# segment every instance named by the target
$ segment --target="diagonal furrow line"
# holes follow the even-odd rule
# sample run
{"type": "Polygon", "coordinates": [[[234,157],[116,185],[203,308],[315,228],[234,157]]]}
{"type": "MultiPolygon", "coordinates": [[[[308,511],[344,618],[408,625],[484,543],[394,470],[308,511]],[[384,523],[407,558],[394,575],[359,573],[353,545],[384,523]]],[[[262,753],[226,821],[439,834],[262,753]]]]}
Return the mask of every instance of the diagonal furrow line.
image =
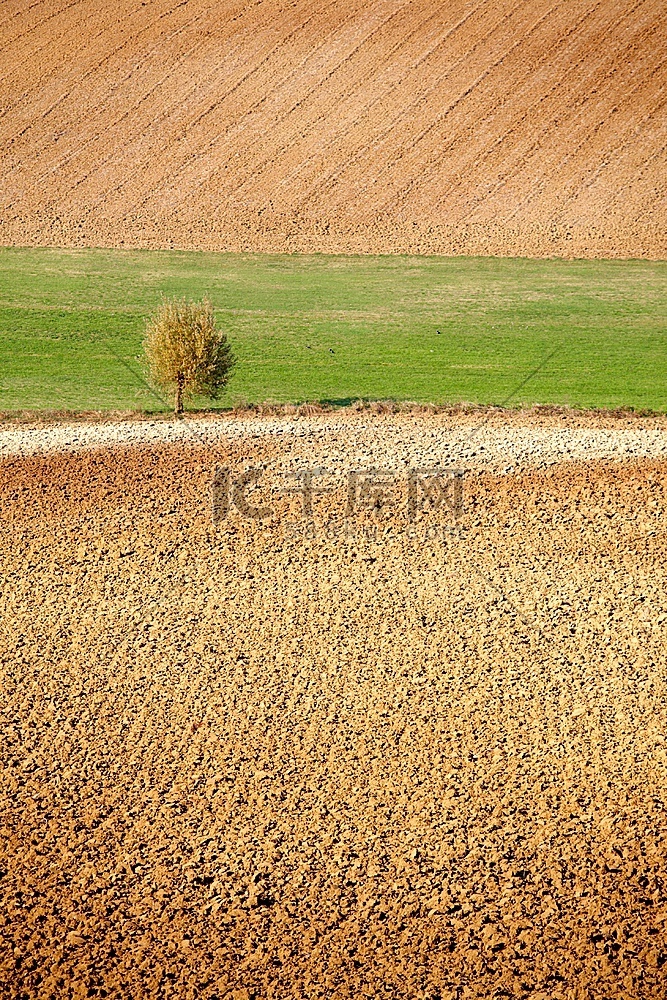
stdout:
{"type": "MultiPolygon", "coordinates": [[[[155,22],[150,22],[136,34],[126,39],[104,55],[95,66],[91,67],[86,71],[78,82],[79,86],[87,79],[127,47],[130,42],[136,42],[136,39],[148,31],[154,30],[155,26],[155,22]]],[[[171,17],[180,9],[188,6],[188,0],[180,0],[172,7],[158,17],[158,22],[171,17]]]]}
{"type": "MultiPolygon", "coordinates": [[[[478,11],[480,7],[475,7],[450,29],[409,67],[399,83],[391,85],[384,93],[379,95],[366,105],[355,121],[356,126],[364,118],[368,116],[375,107],[383,102],[419,68],[428,61],[447,39],[478,11]]],[[[398,51],[414,36],[423,31],[424,25],[429,23],[433,18],[441,15],[441,11],[437,10],[408,35],[393,45],[388,55],[384,57],[385,62],[398,51]]],[[[303,172],[315,158],[311,155],[288,175],[280,180],[281,186],[285,186],[303,172]]],[[[373,73],[369,70],[357,80],[354,86],[346,91],[339,101],[346,100],[360,89],[373,73]]],[[[355,156],[346,158],[344,168],[327,176],[336,176],[364,155],[370,143],[358,150],[355,156]]],[[[318,147],[318,156],[322,156],[324,152],[339,143],[338,135],[334,135],[330,140],[318,147]]],[[[326,115],[322,114],[308,124],[305,135],[313,132],[318,124],[326,120],[326,115]]],[[[253,171],[253,180],[265,166],[270,166],[272,160],[268,158],[253,171]]],[[[295,147],[303,136],[282,146],[281,154],[295,147]]],[[[313,196],[315,192],[301,201],[300,207],[304,207],[313,196]]],[[[251,181],[246,181],[238,187],[244,186],[251,181]]],[[[312,89],[307,96],[314,93],[312,89]]]]}
{"type": "MultiPolygon", "coordinates": [[[[540,130],[529,147],[521,156],[509,173],[504,175],[483,197],[476,198],[474,205],[461,217],[463,222],[469,219],[474,212],[484,201],[489,199],[527,164],[532,154],[539,149],[543,137],[548,134],[552,126],[549,124],[540,130]]],[[[491,149],[487,150],[481,161],[485,161],[491,155],[498,145],[506,141],[509,136],[520,127],[521,121],[509,131],[499,138],[491,149]]],[[[557,91],[564,85],[563,81],[558,81],[547,94],[542,97],[538,105],[550,100],[557,91]]],[[[588,63],[585,52],[577,61],[568,72],[570,78],[577,68],[588,63]]],[[[583,143],[574,150],[570,150],[557,169],[573,158],[583,143]]],[[[529,194],[526,199],[522,200],[521,204],[508,218],[513,218],[521,207],[533,200],[533,195],[529,194]]],[[[451,186],[436,203],[436,209],[445,203],[448,193],[452,190],[451,186]]],[[[628,16],[633,15],[642,4],[643,0],[629,12],[628,16]]],[[[602,36],[608,31],[608,27],[603,29],[602,36]]],[[[575,114],[577,109],[571,109],[570,114],[575,114]]],[[[609,58],[616,60],[615,55],[609,58]]],[[[600,44],[600,37],[596,42],[600,44]]],[[[612,23],[617,27],[617,22],[612,23]]]]}
{"type": "Polygon", "coordinates": [[[31,33],[44,25],[48,22],[61,15],[71,8],[76,6],[81,3],[85,2],[85,0],[72,0],[64,6],[50,14],[22,33],[8,40],[5,45],[0,45],[0,54],[11,46],[16,44],[31,33]]]}
{"type": "MultiPolygon", "coordinates": [[[[406,1],[380,23],[364,38],[320,80],[304,94],[299,96],[299,100],[294,104],[276,120],[276,124],[282,123],[299,107],[303,105],[311,96],[317,92],[359,53],[363,47],[406,9],[410,4],[410,0],[406,1]]],[[[253,169],[253,179],[271,162],[271,158],[266,158],[253,169]]],[[[230,191],[230,195],[234,195],[249,183],[248,179],[242,182],[230,191]]],[[[355,87],[341,95],[340,101],[348,99],[349,95],[361,86],[361,82],[355,87]]],[[[309,126],[309,131],[312,131],[313,125],[312,122],[309,126]]]]}
{"type": "MultiPolygon", "coordinates": [[[[642,79],[623,96],[626,100],[638,94],[654,77],[658,77],[658,81],[662,78],[661,74],[667,64],[667,55],[651,71],[648,77],[642,79]]],[[[667,95],[650,110],[645,113],[639,121],[634,120],[635,128],[649,120],[662,111],[667,101],[667,95]]],[[[564,157],[559,166],[570,161],[588,141],[586,136],[575,148],[564,157]]],[[[610,148],[607,155],[620,152],[627,147],[629,143],[625,140],[610,148]]],[[[586,184],[581,184],[576,193],[580,192],[586,184]]],[[[626,188],[622,188],[617,190],[619,194],[626,188]]],[[[599,167],[595,174],[599,174],[599,167]]],[[[663,89],[659,88],[658,93],[663,89]]]]}
{"type": "MultiPolygon", "coordinates": [[[[659,150],[647,160],[643,161],[631,180],[626,182],[621,188],[614,192],[612,203],[618,202],[625,191],[632,188],[636,178],[642,175],[649,164],[655,159],[660,157],[663,150],[659,150]]],[[[608,123],[608,119],[601,119],[584,137],[573,152],[571,159],[589,143],[608,123]]],[[[569,196],[570,203],[574,203],[584,190],[592,185],[601,174],[604,168],[599,166],[592,176],[588,176],[569,196]]],[[[524,209],[534,201],[536,197],[535,192],[530,192],[518,205],[507,218],[512,220],[520,210],[524,209]]],[[[614,152],[627,148],[627,146],[617,147],[614,152]]],[[[652,116],[646,115],[644,121],[648,120],[652,116]]],[[[558,217],[554,217],[554,221],[558,221],[558,217]]],[[[657,110],[663,111],[663,107],[657,110]]],[[[564,207],[560,214],[564,212],[564,207]]]]}
{"type": "MultiPolygon", "coordinates": [[[[580,152],[608,122],[607,118],[598,119],[594,126],[588,130],[582,139],[569,151],[567,156],[561,161],[563,165],[573,160],[580,152]]],[[[536,196],[533,192],[528,192],[515,207],[507,217],[508,222],[515,217],[518,213],[533,201],[536,196]]],[[[570,202],[574,202],[588,184],[590,178],[587,177],[569,196],[570,202]]],[[[667,61],[663,60],[651,73],[649,79],[658,74],[667,61]]],[[[643,80],[627,95],[630,96],[639,90],[647,81],[643,80]]],[[[601,172],[599,167],[597,173],[601,172]]]]}
{"type": "MultiPolygon", "coordinates": [[[[94,205],[94,209],[111,195],[120,191],[124,188],[136,177],[143,173],[143,167],[139,166],[125,177],[121,183],[110,189],[102,195],[94,205]]],[[[178,169],[170,174],[170,180],[172,184],[184,171],[190,163],[208,154],[204,151],[200,151],[189,156],[184,163],[182,163],[178,169]]],[[[156,183],[150,193],[125,210],[123,218],[127,218],[132,212],[140,210],[154,195],[155,188],[160,186],[156,183]]],[[[329,6],[334,6],[334,3],[328,6],[326,5],[310,17],[307,22],[303,22],[296,31],[301,29],[317,15],[329,9],[329,6]]],[[[219,70],[215,69],[209,74],[207,79],[214,77],[219,70]]],[[[277,49],[287,40],[284,40],[275,47],[277,49]]],[[[189,132],[192,126],[190,122],[186,128],[189,132]]],[[[174,143],[170,143],[164,148],[168,149],[174,143]]],[[[214,144],[209,141],[209,148],[214,144]]],[[[192,90],[195,91],[201,85],[199,85],[192,90]]],[[[162,117],[168,117],[167,113],[162,117]]],[[[272,23],[267,20],[267,24],[272,23]]],[[[215,106],[219,106],[217,102],[215,106]]]]}
{"type": "MultiPolygon", "coordinates": [[[[108,53],[94,66],[89,68],[77,81],[77,87],[80,89],[85,80],[98,70],[115,55],[146,31],[150,30],[152,26],[150,24],[135,35],[118,45],[115,49],[108,53]]],[[[42,121],[47,117],[61,104],[70,96],[71,91],[68,90],[44,112],[40,116],[42,121]]],[[[168,12],[160,16],[160,19],[170,16],[181,7],[187,6],[188,0],[182,0],[177,5],[168,12]]],[[[22,137],[36,125],[34,121],[25,126],[14,138],[14,142],[15,140],[22,137]]]]}
{"type": "MultiPolygon", "coordinates": [[[[0,84],[10,80],[18,67],[23,69],[26,64],[35,62],[46,51],[50,51],[58,47],[60,42],[69,38],[89,21],[89,13],[84,10],[79,18],[68,24],[57,35],[51,35],[36,48],[29,51],[22,48],[14,65],[6,64],[6,72],[0,75],[0,84]]],[[[43,81],[62,70],[62,65],[54,62],[49,72],[39,77],[33,86],[22,92],[13,103],[3,109],[0,119],[23,104],[25,100],[33,91],[38,90],[43,86],[43,81]]],[[[104,28],[89,37],[92,42],[108,29],[104,28]]],[[[75,51],[79,57],[82,50],[80,48],[75,51]]]]}
{"type": "MultiPolygon", "coordinates": [[[[536,22],[528,33],[512,45],[481,74],[440,114],[421,131],[411,146],[411,153],[417,144],[438,128],[442,121],[464,102],[478,85],[496,70],[507,58],[510,54],[521,47],[528,37],[536,31],[552,13],[565,5],[557,2],[545,15],[536,22]]],[[[411,189],[415,186],[416,178],[412,178],[401,190],[397,192],[392,201],[382,206],[380,211],[387,211],[389,205],[401,204],[405,201],[411,189]]],[[[438,167],[443,151],[441,147],[436,158],[432,155],[419,173],[419,180],[422,181],[433,174],[438,167]]],[[[406,157],[406,152],[402,151],[383,169],[382,173],[392,169],[406,157]]],[[[458,140],[453,139],[444,147],[452,149],[458,140]]]]}
{"type": "MultiPolygon", "coordinates": [[[[410,211],[423,212],[430,224],[449,199],[449,216],[460,226],[502,209],[504,223],[526,215],[570,218],[574,201],[597,220],[602,206],[608,236],[633,222],[658,226],[665,183],[662,178],[665,55],[655,0],[633,0],[607,5],[601,0],[505,0],[497,10],[485,0],[460,0],[445,10],[434,0],[382,0],[352,12],[320,0],[321,10],[313,13],[307,0],[297,0],[295,12],[275,0],[254,4],[252,17],[272,26],[255,39],[256,24],[243,19],[238,33],[189,31],[212,16],[206,0],[190,0],[161,14],[156,36],[150,38],[134,0],[120,0],[132,20],[105,34],[101,18],[91,17],[90,36],[82,33],[84,79],[79,83],[70,64],[86,3],[52,0],[64,8],[39,34],[32,22],[52,6],[21,0],[11,6],[0,1],[0,13],[31,7],[29,20],[22,11],[3,23],[26,38],[25,49],[39,54],[33,71],[45,73],[15,101],[23,76],[12,68],[13,110],[28,97],[27,110],[4,115],[2,132],[17,118],[1,185],[9,214],[2,227],[17,234],[30,199],[72,215],[72,191],[80,214],[105,240],[104,225],[118,229],[140,207],[148,241],[168,217],[176,229],[192,217],[192,239],[220,243],[218,215],[236,216],[251,228],[261,201],[285,209],[272,230],[263,219],[255,230],[260,241],[277,247],[294,232],[287,215],[305,210],[298,239],[329,245],[331,239],[362,240],[367,219],[369,240],[384,240],[394,218],[393,242],[402,241],[410,211]],[[143,47],[162,40],[175,37],[164,58],[143,63],[143,47]],[[468,21],[451,43],[440,38],[447,16],[468,21]],[[315,223],[327,211],[336,231],[323,239],[315,223]],[[62,77],[54,85],[56,53],[65,48],[62,77]],[[53,32],[51,48],[42,42],[49,29],[53,32]],[[39,109],[25,128],[31,104],[39,109]],[[620,115],[608,113],[616,96],[620,115]],[[547,187],[555,177],[562,194],[547,187]],[[351,231],[343,238],[337,219],[351,231]]],[[[422,245],[435,246],[449,227],[434,225],[422,245]]],[[[52,224],[38,214],[27,226],[34,228],[52,224]]],[[[155,24],[159,9],[177,0],[155,0],[155,24]]],[[[221,0],[225,8],[237,10],[237,0],[221,0]]],[[[65,237],[87,240],[86,232],[65,237]]]]}
{"type": "MultiPolygon", "coordinates": [[[[27,13],[35,8],[40,6],[47,2],[47,0],[36,0],[36,2],[30,4],[23,10],[16,10],[11,14],[0,22],[0,30],[6,25],[10,23],[15,18],[25,17],[27,13]]],[[[0,8],[8,5],[13,0],[0,0],[0,8]]]]}
{"type": "MultiPolygon", "coordinates": [[[[464,133],[459,132],[454,136],[449,138],[448,142],[438,150],[438,155],[435,159],[433,154],[427,159],[428,166],[420,169],[419,176],[422,183],[436,172],[445,153],[454,149],[463,141],[464,133]]],[[[510,130],[497,138],[490,148],[486,150],[481,159],[485,160],[492,155],[494,150],[507,141],[508,136],[517,130],[525,120],[524,115],[510,130]]],[[[599,5],[588,12],[564,35],[559,39],[553,51],[562,47],[567,41],[570,35],[575,32],[599,5]]],[[[445,203],[454,186],[450,185],[434,204],[435,210],[445,203]]],[[[534,69],[529,65],[521,82],[523,84],[530,78],[534,69]]],[[[492,115],[495,110],[503,106],[505,102],[502,96],[496,105],[487,114],[492,115]]],[[[465,173],[470,167],[470,161],[459,169],[459,173],[465,173]]],[[[471,209],[462,216],[460,221],[464,222],[475,209],[471,209]]],[[[496,190],[506,183],[506,176],[494,186],[496,190]]],[[[473,152],[475,168],[479,165],[480,159],[477,154],[473,152]]],[[[549,94],[554,93],[561,85],[560,80],[551,90],[549,94]]],[[[518,90],[518,85],[513,89],[518,90]]]]}
{"type": "MultiPolygon", "coordinates": [[[[620,202],[625,191],[636,183],[636,179],[644,175],[649,167],[656,161],[661,161],[663,164],[663,177],[667,170],[667,144],[660,147],[649,159],[644,161],[629,181],[614,193],[612,204],[620,202]]],[[[663,181],[658,188],[651,196],[651,202],[655,205],[660,199],[658,191],[663,192],[662,197],[664,198],[664,193],[667,189],[667,182],[663,181]]],[[[663,106],[667,109],[667,103],[663,106]]]]}
{"type": "MultiPolygon", "coordinates": [[[[128,173],[121,184],[109,189],[101,195],[99,200],[92,208],[98,207],[109,196],[125,187],[135,178],[142,175],[145,167],[141,164],[128,173]]],[[[202,88],[202,84],[214,78],[219,71],[216,66],[206,77],[194,84],[181,100],[179,106],[185,103],[190,96],[202,88]]],[[[153,192],[149,194],[125,210],[124,219],[133,212],[139,210],[149,200],[153,192]]],[[[169,118],[173,111],[166,110],[154,121],[162,121],[169,118]]],[[[270,17],[257,30],[273,24],[274,18],[270,17]]],[[[81,183],[95,172],[90,170],[77,184],[81,183]]],[[[319,9],[312,17],[326,10],[334,3],[319,9]]],[[[143,130],[141,129],[135,134],[134,138],[141,135],[143,130]]],[[[169,149],[173,142],[169,142],[165,147],[165,151],[169,149]]],[[[109,156],[105,161],[106,162],[113,157],[109,156]]],[[[191,129],[191,122],[186,128],[191,129]]],[[[90,215],[91,208],[85,215],[90,215]]],[[[147,98],[143,96],[141,103],[147,98]]],[[[172,178],[177,175],[171,174],[172,178]]],[[[153,189],[158,186],[154,184],[153,189]]]]}
{"type": "MultiPolygon", "coordinates": [[[[287,119],[297,108],[301,106],[322,88],[323,83],[328,80],[339,67],[336,67],[308,90],[303,97],[277,119],[281,123],[287,119]]],[[[263,170],[282,154],[293,147],[298,140],[293,140],[285,143],[275,157],[265,157],[253,170],[253,175],[256,179],[263,170]]],[[[373,76],[373,70],[371,69],[360,77],[356,85],[344,93],[344,100],[357,91],[367,80],[373,76]]],[[[327,115],[323,113],[309,122],[303,134],[302,138],[314,131],[317,125],[326,119],[327,115]]],[[[400,48],[403,42],[395,44],[384,57],[386,62],[400,48]]],[[[216,167],[205,179],[208,185],[220,172],[220,167],[216,167]]],[[[407,2],[396,11],[396,17],[411,5],[407,2]]],[[[261,146],[261,139],[254,139],[252,146],[261,146]]],[[[428,17],[424,23],[425,24],[437,16],[437,12],[428,17]]],[[[406,36],[405,42],[415,35],[418,29],[406,36]]],[[[248,182],[244,180],[234,192],[235,193],[242,188],[248,182]]],[[[340,31],[341,23],[336,26],[335,32],[340,31]]],[[[307,59],[300,64],[299,69],[306,63],[307,59]]],[[[391,18],[385,22],[385,26],[391,18]]]]}
{"type": "MultiPolygon", "coordinates": [[[[433,54],[475,15],[485,5],[483,1],[471,10],[450,29],[445,34],[434,46],[409,69],[407,74],[398,83],[391,86],[384,94],[379,96],[365,108],[357,120],[357,124],[397,91],[399,86],[431,58],[433,54]]],[[[344,166],[329,172],[320,183],[312,188],[310,194],[301,201],[300,207],[304,207],[315,198],[321,189],[330,188],[344,171],[361,160],[365,156],[369,145],[381,143],[391,132],[394,127],[393,123],[345,160],[344,166]]],[[[422,101],[423,93],[409,106],[409,111],[413,111],[422,101]]],[[[338,142],[338,137],[334,137],[324,148],[329,148],[338,142]]]]}
{"type": "MultiPolygon", "coordinates": [[[[72,46],[79,60],[87,48],[91,48],[96,41],[115,26],[105,25],[96,32],[85,35],[86,39],[85,47],[82,47],[80,42],[83,32],[76,36],[76,32],[83,25],[87,25],[90,19],[89,12],[84,12],[80,18],[67,26],[58,35],[49,37],[42,45],[28,53],[21,51],[20,60],[21,65],[28,61],[34,61],[44,52],[58,51],[61,60],[64,54],[60,44],[63,40],[67,41],[75,36],[77,41],[72,40],[72,46]]],[[[14,102],[3,109],[0,120],[25,102],[32,93],[43,88],[44,84],[48,79],[62,72],[62,61],[53,61],[51,67],[18,97],[14,102]]],[[[126,15],[128,19],[138,13],[142,13],[142,5],[140,4],[126,15]]],[[[0,77],[0,84],[10,78],[13,70],[0,77]]]]}
{"type": "MultiPolygon", "coordinates": [[[[193,154],[170,175],[170,181],[175,181],[185,170],[190,163],[209,155],[212,148],[226,137],[236,127],[236,123],[228,126],[222,134],[209,141],[206,148],[193,154]]],[[[127,209],[125,217],[132,212],[140,210],[149,201],[153,194],[153,191],[127,209]]],[[[309,58],[326,45],[329,36],[325,36],[317,46],[306,56],[301,65],[305,65],[309,58]]],[[[268,98],[264,95],[247,109],[245,113],[248,114],[254,111],[268,98]]],[[[287,74],[276,86],[282,86],[297,72],[296,68],[287,74]]],[[[219,107],[236,88],[236,86],[216,103],[215,107],[219,107]]],[[[335,2],[319,9],[316,13],[322,13],[336,6],[335,2]]],[[[346,23],[354,18],[356,11],[346,16],[342,23],[346,23]]],[[[251,74],[247,74],[244,80],[238,82],[240,86],[251,74]]],[[[192,122],[188,126],[189,131],[192,127],[192,122]]],[[[207,114],[214,109],[209,108],[207,114]]],[[[274,48],[279,49],[279,45],[274,48]]]]}
{"type": "MultiPolygon", "coordinates": [[[[574,146],[568,150],[566,156],[562,158],[556,169],[560,170],[564,165],[573,160],[584,147],[603,126],[609,123],[605,118],[598,121],[594,127],[574,146]]],[[[534,200],[536,194],[529,192],[515,208],[507,218],[509,220],[515,217],[519,211],[534,200]]],[[[537,140],[527,150],[520,164],[514,169],[515,174],[522,164],[526,163],[539,144],[541,133],[537,140]]],[[[624,95],[624,101],[626,101],[641,89],[648,82],[644,79],[624,95]]],[[[649,79],[655,76],[664,63],[664,60],[650,72],[649,79]]],[[[570,117],[576,115],[584,105],[582,104],[570,110],[570,117]]],[[[569,200],[573,201],[577,195],[572,193],[569,200]]],[[[578,193],[582,190],[586,183],[578,187],[578,193]]]]}
{"type": "MultiPolygon", "coordinates": [[[[405,37],[394,43],[384,58],[385,63],[389,63],[392,58],[409,42],[423,31],[426,25],[436,18],[441,16],[441,12],[438,8],[434,13],[430,14],[413,30],[405,37]]],[[[397,84],[392,84],[381,94],[377,96],[364,107],[356,119],[356,124],[369,115],[372,110],[394,92],[397,88],[397,84]]],[[[444,37],[439,39],[408,68],[406,76],[413,72],[428,60],[437,50],[445,38],[450,35],[452,31],[448,31],[444,37]]],[[[304,160],[289,174],[282,178],[281,184],[285,186],[303,173],[314,160],[314,154],[304,160]]],[[[374,75],[374,71],[372,67],[360,77],[355,86],[346,91],[346,98],[356,93],[374,75]]],[[[334,136],[318,148],[318,156],[338,144],[338,135],[334,136]]],[[[327,115],[322,113],[309,125],[308,132],[313,132],[318,125],[327,120],[327,115]]],[[[293,142],[284,147],[284,152],[291,148],[297,143],[293,142]]],[[[401,82],[406,78],[402,77],[401,82]]]]}
{"type": "MultiPolygon", "coordinates": [[[[499,136],[489,148],[479,157],[475,161],[476,166],[488,160],[496,151],[498,147],[506,143],[509,137],[518,132],[526,119],[525,114],[506,132],[499,136]]],[[[584,21],[598,9],[599,5],[593,8],[564,34],[550,51],[553,53],[564,47],[576,30],[577,32],[584,21]]],[[[471,208],[460,218],[464,223],[473,213],[481,202],[491,197],[503,186],[508,182],[505,174],[483,198],[479,197],[475,199],[471,208]]],[[[531,110],[541,105],[554,97],[564,87],[564,78],[558,80],[531,110]]],[[[540,131],[538,136],[531,145],[531,150],[538,147],[543,135],[549,132],[551,123],[540,131]]],[[[580,66],[587,62],[585,53],[568,70],[568,77],[580,66]]],[[[436,210],[445,202],[451,190],[451,186],[436,202],[434,206],[436,210]]],[[[510,176],[517,171],[518,167],[514,167],[510,176]]],[[[531,76],[532,69],[522,82],[531,76]]]]}
{"type": "MultiPolygon", "coordinates": [[[[158,53],[166,45],[183,32],[191,28],[203,20],[209,12],[213,11],[217,5],[214,0],[196,16],[189,19],[164,36],[159,35],[159,41],[143,54],[142,58],[145,63],[158,53]]],[[[121,49],[147,31],[154,31],[155,22],[151,22],[122,44],[121,49]]],[[[162,15],[160,19],[171,16],[178,8],[187,4],[187,0],[184,4],[179,4],[162,15]]],[[[120,82],[121,84],[127,82],[135,70],[131,70],[120,82]]],[[[103,64],[104,60],[91,69],[93,73],[103,64]]],[[[189,54],[205,43],[201,40],[200,45],[190,50],[189,54]]],[[[198,86],[193,86],[189,94],[196,90],[198,86]]],[[[111,55],[117,54],[120,49],[116,49],[111,55]]],[[[163,80],[168,78],[169,73],[165,73],[163,80]]],[[[137,102],[136,107],[142,102],[143,98],[137,102]]],[[[265,26],[261,25],[259,30],[265,26]]]]}
{"type": "MultiPolygon", "coordinates": [[[[99,140],[99,134],[96,134],[74,149],[50,168],[39,176],[33,184],[33,188],[39,188],[40,184],[52,173],[80,155],[87,148],[99,140]]],[[[172,70],[168,70],[161,79],[119,118],[115,120],[114,125],[117,126],[126,119],[157,91],[169,77],[172,70]]],[[[167,41],[170,41],[184,31],[188,30],[204,16],[206,12],[212,9],[215,4],[211,4],[199,17],[189,20],[170,33],[167,37],[167,41]]],[[[96,162],[95,171],[102,168],[114,157],[112,152],[101,160],[96,162]]],[[[92,172],[88,172],[71,186],[69,191],[73,191],[90,176],[92,172]]],[[[201,41],[182,56],[182,60],[187,58],[203,45],[205,41],[201,41]]],[[[134,68],[119,82],[123,84],[129,81],[134,73],[134,68]]],[[[146,59],[156,52],[158,47],[156,45],[146,57],[146,59]]]]}
{"type": "MultiPolygon", "coordinates": [[[[94,168],[84,173],[70,188],[70,195],[74,191],[99,169],[106,165],[109,161],[113,159],[113,153],[111,153],[102,160],[96,163],[94,168]]],[[[40,180],[45,179],[50,173],[81,153],[82,150],[99,140],[99,134],[97,134],[76,149],[50,171],[42,175],[40,180]]],[[[198,17],[189,20],[175,29],[167,36],[167,40],[170,41],[179,34],[190,28],[204,17],[206,12],[212,9],[216,5],[212,4],[207,8],[198,17]]],[[[148,95],[144,95],[135,107],[139,107],[146,100],[148,95]]],[[[57,202],[58,198],[53,198],[46,203],[47,207],[57,202]]],[[[196,91],[198,85],[196,83],[188,93],[192,93],[196,91]]],[[[89,216],[95,206],[93,206],[86,211],[86,217],[89,216]]],[[[156,52],[160,46],[155,45],[149,54],[156,52]]],[[[167,72],[160,82],[160,83],[167,79],[169,75],[167,72]]],[[[121,118],[129,117],[130,112],[126,112],[121,118]]],[[[133,172],[132,176],[142,171],[139,169],[133,172]]],[[[136,135],[141,135],[143,130],[141,128],[136,135]]],[[[132,74],[131,72],[125,79],[126,80],[130,78],[132,74]]],[[[191,51],[195,52],[198,46],[195,46],[191,51]]],[[[38,186],[38,180],[33,187],[38,186]]],[[[204,44],[202,40],[199,44],[204,44]]],[[[142,29],[142,32],[147,29],[142,29]]],[[[158,85],[153,90],[157,89],[158,85]]]]}
{"type": "MultiPolygon", "coordinates": [[[[446,79],[469,59],[471,52],[488,41],[497,31],[500,26],[496,23],[481,37],[465,55],[460,57],[437,83],[426,88],[409,104],[379,133],[347,159],[343,165],[331,171],[317,184],[312,187],[310,193],[300,202],[300,207],[304,208],[320,194],[330,190],[344,172],[364,158],[370,145],[378,146],[394,131],[398,123],[415,116],[417,109],[427,101],[430,95],[438,91],[446,79]]],[[[482,1],[459,21],[441,41],[441,46],[460,29],[468,20],[485,7],[484,0],[482,1]]],[[[530,0],[523,0],[513,12],[530,3],[530,0]]],[[[394,86],[389,93],[393,93],[398,87],[394,86]]],[[[376,177],[385,172],[384,170],[377,172],[376,177]]],[[[386,100],[387,95],[377,101],[386,100]]]]}
{"type": "MultiPolygon", "coordinates": [[[[411,151],[429,135],[440,126],[445,119],[471,95],[473,91],[497,69],[512,54],[522,47],[527,39],[537,31],[555,11],[564,6],[565,0],[556,3],[535,22],[528,32],[515,42],[498,58],[481,73],[477,77],[467,88],[426,126],[421,131],[411,145],[411,151]]],[[[436,167],[432,164],[429,173],[420,172],[418,177],[414,177],[397,192],[390,202],[386,202],[379,208],[379,212],[387,212],[388,208],[403,204],[411,191],[418,182],[422,182],[437,166],[436,160],[436,167]]],[[[405,158],[406,152],[402,152],[389,164],[382,170],[383,174],[405,158]]]]}
{"type": "Polygon", "coordinates": [[[251,69],[238,80],[221,98],[195,118],[189,125],[190,129],[197,127],[212,111],[231,96],[267,64],[280,49],[286,45],[308,25],[319,14],[336,4],[325,4],[298,25],[286,36],[273,46],[265,56],[251,69]]]}

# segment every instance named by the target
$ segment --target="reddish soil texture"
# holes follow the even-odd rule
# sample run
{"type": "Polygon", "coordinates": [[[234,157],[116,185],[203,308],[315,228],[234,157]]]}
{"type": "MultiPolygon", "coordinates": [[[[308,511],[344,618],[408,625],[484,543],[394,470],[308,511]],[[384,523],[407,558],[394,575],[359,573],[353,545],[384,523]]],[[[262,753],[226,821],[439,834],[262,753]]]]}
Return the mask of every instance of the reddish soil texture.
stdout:
{"type": "Polygon", "coordinates": [[[0,8],[0,242],[24,245],[170,247],[270,251],[386,252],[524,255],[667,257],[667,175],[667,20],[661,0],[450,0],[294,0],[184,0],[124,0],[102,5],[94,0],[6,0],[0,8]]]}
{"type": "MultiPolygon", "coordinates": [[[[359,529],[379,518],[380,534],[337,539],[299,537],[285,528],[289,497],[261,527],[232,512],[216,526],[208,516],[212,455],[174,447],[6,460],[0,464],[2,577],[1,672],[0,990],[6,998],[115,997],[292,998],[539,998],[545,1000],[663,1000],[667,976],[667,758],[665,466],[655,462],[571,464],[504,477],[467,478],[459,526],[426,542],[412,539],[399,515],[360,514],[359,529]]],[[[214,456],[232,467],[272,462],[279,446],[258,440],[214,456]]],[[[332,514],[346,499],[330,494],[320,500],[332,514]]]]}

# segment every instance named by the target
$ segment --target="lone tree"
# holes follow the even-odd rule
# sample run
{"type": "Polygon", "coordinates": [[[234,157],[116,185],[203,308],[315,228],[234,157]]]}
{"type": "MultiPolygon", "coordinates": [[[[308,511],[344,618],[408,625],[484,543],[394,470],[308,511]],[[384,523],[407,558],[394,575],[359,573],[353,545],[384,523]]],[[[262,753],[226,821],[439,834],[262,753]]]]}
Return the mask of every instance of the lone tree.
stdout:
{"type": "Polygon", "coordinates": [[[173,396],[175,415],[182,415],[184,399],[200,394],[215,400],[229,381],[235,360],[225,334],[216,327],[215,319],[210,301],[206,298],[201,302],[171,299],[164,301],[147,323],[143,346],[152,382],[173,396]]]}

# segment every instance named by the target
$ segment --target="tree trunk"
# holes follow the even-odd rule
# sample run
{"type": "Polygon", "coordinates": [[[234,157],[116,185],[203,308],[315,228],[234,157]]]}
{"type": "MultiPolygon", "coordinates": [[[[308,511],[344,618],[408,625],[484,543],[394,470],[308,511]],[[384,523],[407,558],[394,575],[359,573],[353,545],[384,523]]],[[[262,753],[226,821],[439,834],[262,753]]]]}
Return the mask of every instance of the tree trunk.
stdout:
{"type": "Polygon", "coordinates": [[[184,377],[184,373],[179,372],[177,376],[175,400],[175,415],[180,416],[183,412],[183,399],[184,377]]]}

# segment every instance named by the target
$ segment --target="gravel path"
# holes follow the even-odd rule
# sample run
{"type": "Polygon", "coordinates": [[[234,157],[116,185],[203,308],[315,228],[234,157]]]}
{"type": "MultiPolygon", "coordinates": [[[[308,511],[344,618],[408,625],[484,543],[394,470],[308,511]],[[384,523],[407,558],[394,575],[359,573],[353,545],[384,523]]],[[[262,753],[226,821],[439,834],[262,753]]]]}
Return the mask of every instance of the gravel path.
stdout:
{"type": "Polygon", "coordinates": [[[424,464],[511,471],[527,467],[545,467],[565,460],[655,458],[667,457],[667,428],[659,423],[603,427],[539,426],[509,420],[503,424],[472,422],[469,415],[458,418],[423,415],[374,416],[349,414],[306,417],[233,417],[176,421],[150,420],[94,424],[77,423],[28,428],[14,427],[0,431],[0,456],[19,455],[111,447],[118,445],[156,445],[164,443],[189,443],[208,446],[244,438],[280,441],[281,463],[289,467],[294,461],[348,466],[350,462],[397,467],[424,464]]]}

